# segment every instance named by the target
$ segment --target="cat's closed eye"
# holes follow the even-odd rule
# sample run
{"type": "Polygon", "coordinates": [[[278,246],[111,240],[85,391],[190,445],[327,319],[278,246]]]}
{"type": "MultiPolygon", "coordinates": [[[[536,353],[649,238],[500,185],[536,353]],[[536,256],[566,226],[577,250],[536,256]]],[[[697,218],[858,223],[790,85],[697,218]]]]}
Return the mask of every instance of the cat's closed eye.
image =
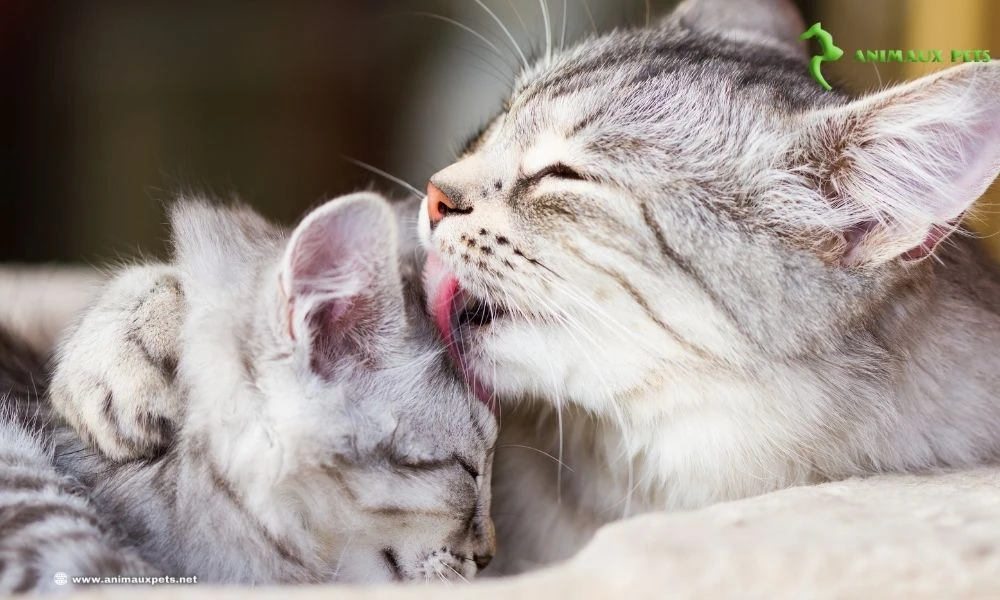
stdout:
{"type": "Polygon", "coordinates": [[[448,469],[459,467],[467,473],[474,480],[478,480],[480,473],[478,469],[469,461],[456,454],[452,456],[439,459],[417,459],[406,457],[396,457],[393,461],[396,465],[405,469],[416,471],[424,471],[448,469]]]}
{"type": "Polygon", "coordinates": [[[567,180],[587,180],[585,176],[571,167],[563,163],[555,163],[540,170],[533,175],[529,177],[530,180],[536,182],[548,177],[567,180]]]}

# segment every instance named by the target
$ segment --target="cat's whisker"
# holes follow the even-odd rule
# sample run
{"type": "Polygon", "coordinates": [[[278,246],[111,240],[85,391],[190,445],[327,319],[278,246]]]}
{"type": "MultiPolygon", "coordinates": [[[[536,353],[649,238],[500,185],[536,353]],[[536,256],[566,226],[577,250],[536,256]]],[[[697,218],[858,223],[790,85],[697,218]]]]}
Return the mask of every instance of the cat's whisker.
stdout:
{"type": "MultiPolygon", "coordinates": [[[[565,327],[567,332],[581,350],[586,348],[574,334],[574,330],[582,334],[590,343],[592,347],[598,349],[606,360],[611,358],[607,351],[591,333],[587,327],[567,312],[564,308],[533,292],[529,292],[538,303],[542,306],[544,311],[549,314],[565,327]]],[[[590,357],[589,352],[582,352],[588,358],[605,387],[608,387],[603,379],[602,372],[590,357]]],[[[608,398],[613,396],[608,392],[608,398]]]]}
{"type": "Polygon", "coordinates": [[[509,67],[511,66],[508,60],[508,56],[495,44],[482,34],[474,29],[454,19],[441,15],[419,11],[416,11],[409,14],[438,20],[455,26],[463,30],[472,35],[481,41],[494,51],[498,57],[509,67]]]}
{"type": "MultiPolygon", "coordinates": [[[[551,399],[556,406],[558,436],[557,463],[560,466],[557,468],[556,495],[556,500],[559,505],[562,499],[561,493],[562,489],[562,466],[565,464],[563,459],[564,445],[564,431],[563,416],[564,402],[561,393],[556,393],[554,398],[551,399]]],[[[561,390],[562,387],[556,376],[555,367],[550,357],[546,357],[551,380],[550,389],[561,390]]],[[[530,294],[542,305],[544,310],[548,308],[548,302],[533,292],[530,294]]],[[[532,328],[541,338],[541,334],[538,330],[533,321],[529,320],[532,328]]]]}
{"type": "Polygon", "coordinates": [[[563,51],[565,48],[565,42],[567,33],[568,17],[568,0],[563,0],[562,15],[562,23],[560,41],[560,51],[563,51]]]}
{"type": "Polygon", "coordinates": [[[497,15],[494,11],[487,6],[482,0],[474,0],[497,24],[501,29],[519,56],[524,68],[529,68],[529,62],[509,29],[497,15]]]}
{"type": "Polygon", "coordinates": [[[513,0],[507,0],[507,3],[510,7],[515,16],[522,28],[525,33],[530,36],[531,33],[522,17],[513,0]]]}
{"type": "Polygon", "coordinates": [[[347,552],[355,536],[353,534],[349,536],[347,541],[341,551],[336,564],[332,578],[335,582],[338,580],[342,563],[347,552]]]}
{"type": "Polygon", "coordinates": [[[584,9],[592,28],[593,35],[598,35],[598,30],[594,16],[589,4],[588,0],[581,0],[584,9]]]}
{"type": "MultiPolygon", "coordinates": [[[[499,68],[489,57],[477,52],[479,46],[473,46],[458,43],[444,42],[441,47],[457,52],[466,53],[479,61],[478,63],[463,63],[464,66],[477,71],[487,76],[500,84],[507,89],[512,84],[515,73],[506,74],[503,69],[499,68]]],[[[453,142],[449,142],[449,149],[453,157],[458,155],[453,146],[453,142]]]]}
{"type": "Polygon", "coordinates": [[[547,0],[539,0],[543,19],[543,24],[545,31],[545,52],[546,64],[551,63],[552,55],[552,28],[547,0]]]}
{"type": "MultiPolygon", "coordinates": [[[[625,418],[605,378],[599,365],[595,363],[594,359],[574,333],[574,329],[590,339],[592,348],[602,348],[600,344],[590,336],[589,331],[581,324],[577,322],[559,306],[532,292],[531,294],[543,309],[559,319],[575,345],[582,351],[581,353],[591,365],[603,390],[602,395],[608,403],[614,413],[620,427],[624,432],[625,418]]],[[[561,467],[565,464],[563,460],[564,439],[563,412],[564,403],[561,394],[557,394],[553,400],[557,410],[559,445],[558,457],[557,461],[560,467],[557,471],[557,502],[561,502],[561,467]]],[[[557,381],[553,381],[552,389],[561,389],[557,381]]],[[[608,359],[607,351],[602,349],[601,353],[608,359]]],[[[552,369],[550,360],[550,372],[552,369]]]]}
{"type": "Polygon", "coordinates": [[[418,197],[423,197],[425,194],[411,184],[404,180],[387,172],[362,161],[353,158],[345,155],[339,155],[339,157],[359,167],[369,171],[386,179],[408,190],[418,197]]]}
{"type": "Polygon", "coordinates": [[[644,336],[639,336],[632,328],[625,326],[604,309],[595,303],[584,294],[566,286],[562,291],[569,296],[572,301],[598,319],[606,328],[623,341],[634,344],[654,355],[659,354],[659,349],[644,336]]]}
{"type": "MultiPolygon", "coordinates": [[[[498,83],[505,88],[512,87],[514,74],[507,76],[492,62],[482,55],[476,52],[470,47],[459,47],[461,50],[470,54],[481,61],[481,64],[477,64],[465,63],[466,66],[482,73],[498,83]]],[[[449,151],[451,156],[458,156],[460,150],[455,142],[449,142],[449,151]]]]}
{"type": "Polygon", "coordinates": [[[625,503],[623,510],[622,518],[626,518],[630,515],[632,498],[634,492],[636,488],[634,481],[634,461],[629,459],[628,462],[627,474],[628,482],[628,490],[625,497],[625,503]]]}
{"type": "Polygon", "coordinates": [[[465,583],[469,583],[469,580],[463,575],[459,571],[449,564],[445,562],[441,563],[454,573],[459,579],[465,583]]]}
{"type": "Polygon", "coordinates": [[[547,283],[566,295],[569,299],[588,312],[606,325],[610,324],[609,331],[623,341],[635,343],[651,352],[656,352],[656,348],[645,339],[633,333],[632,328],[626,327],[603,309],[594,303],[582,293],[576,290],[569,283],[562,283],[549,279],[544,279],[547,283]]]}
{"type": "MultiPolygon", "coordinates": [[[[546,300],[535,295],[536,299],[545,309],[558,317],[566,327],[566,331],[570,336],[574,344],[584,352],[580,352],[591,364],[603,390],[602,394],[605,398],[615,417],[618,426],[621,431],[626,431],[628,421],[621,406],[617,401],[599,365],[595,363],[587,349],[598,349],[602,356],[608,361],[612,358],[603,344],[598,343],[585,326],[576,320],[562,307],[555,303],[551,303],[546,300]],[[584,346],[574,333],[574,330],[580,333],[590,341],[590,346],[584,346]]],[[[551,285],[559,289],[557,283],[550,280],[546,280],[551,285]]],[[[626,455],[631,456],[631,452],[625,451],[626,455]]],[[[632,341],[626,337],[624,341],[632,341]]]]}
{"type": "Polygon", "coordinates": [[[498,448],[518,448],[530,450],[540,454],[550,459],[563,468],[572,473],[575,471],[565,463],[561,461],[555,456],[538,448],[530,446],[518,444],[503,444],[498,446],[498,448]]]}

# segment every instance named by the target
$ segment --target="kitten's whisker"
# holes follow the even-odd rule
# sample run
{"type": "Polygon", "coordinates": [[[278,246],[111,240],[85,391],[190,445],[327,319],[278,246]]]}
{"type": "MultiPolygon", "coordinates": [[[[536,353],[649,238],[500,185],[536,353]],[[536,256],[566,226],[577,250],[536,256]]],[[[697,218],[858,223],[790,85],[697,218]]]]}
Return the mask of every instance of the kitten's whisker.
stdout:
{"type": "Polygon", "coordinates": [[[565,284],[546,278],[547,283],[563,293],[572,301],[595,317],[607,324],[612,325],[611,329],[612,333],[624,341],[635,344],[654,353],[656,349],[643,338],[634,333],[631,328],[627,328],[599,306],[595,304],[583,294],[568,284],[565,284]]]}
{"type": "MultiPolygon", "coordinates": [[[[632,496],[635,489],[634,478],[634,461],[628,459],[628,490],[625,497],[625,505],[623,509],[623,513],[622,518],[627,518],[629,515],[631,507],[632,496]]],[[[648,24],[648,18],[647,20],[647,26],[648,24]]]]}
{"type": "Polygon", "coordinates": [[[557,504],[561,504],[562,476],[562,470],[561,465],[564,465],[564,433],[563,412],[565,403],[560,394],[556,396],[557,418],[558,440],[558,460],[560,467],[557,471],[557,504]]]}
{"type": "Polygon", "coordinates": [[[510,66],[507,60],[507,56],[492,42],[482,34],[474,29],[454,19],[437,14],[417,11],[410,14],[438,20],[456,26],[477,38],[493,50],[504,63],[510,66]]]}
{"type": "Polygon", "coordinates": [[[510,6],[522,28],[527,35],[531,36],[531,33],[516,6],[512,0],[507,0],[508,5],[510,6]]]}
{"type": "Polygon", "coordinates": [[[548,9],[547,0],[539,0],[543,18],[543,23],[545,30],[546,51],[545,55],[546,59],[546,63],[550,63],[552,56],[552,35],[550,15],[548,9]]]}
{"type": "Polygon", "coordinates": [[[348,539],[341,551],[336,564],[333,575],[333,581],[337,581],[340,571],[341,565],[348,550],[354,538],[353,533],[348,539]]]}
{"type": "MultiPolygon", "coordinates": [[[[586,327],[576,321],[563,309],[536,294],[529,292],[545,310],[560,320],[576,346],[580,349],[582,354],[591,365],[599,380],[603,395],[614,411],[619,424],[624,432],[625,419],[600,368],[591,357],[587,349],[574,334],[574,329],[590,339],[592,348],[602,348],[601,352],[608,358],[607,352],[589,333],[586,327]]],[[[557,471],[557,502],[561,502],[561,469],[564,464],[563,459],[564,440],[563,433],[564,429],[562,417],[563,405],[561,396],[556,396],[555,401],[557,412],[559,435],[559,457],[557,461],[561,468],[557,471]]],[[[558,384],[555,380],[553,372],[553,388],[558,389],[558,384]]]]}
{"type": "Polygon", "coordinates": [[[371,165],[345,155],[339,155],[339,157],[359,167],[381,176],[394,183],[406,189],[414,194],[418,197],[422,197],[426,194],[420,191],[414,186],[402,179],[371,165]]]}
{"type": "MultiPolygon", "coordinates": [[[[511,87],[513,83],[513,77],[517,74],[512,74],[510,79],[492,62],[486,57],[476,52],[471,47],[454,44],[445,44],[446,47],[451,47],[470,54],[481,61],[482,64],[478,64],[466,63],[467,66],[476,70],[488,76],[499,83],[506,88],[511,87]]],[[[453,143],[449,143],[449,150],[452,156],[458,156],[458,150],[453,143]]]]}
{"type": "Polygon", "coordinates": [[[540,449],[531,446],[516,444],[503,444],[498,446],[498,448],[518,448],[531,450],[544,456],[552,460],[560,466],[572,473],[576,472],[571,468],[568,465],[551,454],[540,449]]]}
{"type": "Polygon", "coordinates": [[[879,85],[879,87],[882,88],[884,84],[882,79],[876,62],[873,61],[869,63],[873,66],[879,85]]]}
{"type": "MultiPolygon", "coordinates": [[[[563,325],[576,344],[582,349],[584,348],[580,341],[574,334],[574,330],[582,334],[591,343],[590,347],[598,349],[607,360],[611,358],[604,346],[594,337],[586,326],[571,315],[562,307],[555,303],[530,291],[526,290],[531,294],[535,301],[539,303],[547,313],[557,320],[559,324],[563,325]]],[[[595,367],[595,373],[602,373],[601,369],[597,368],[597,365],[591,365],[595,367]]],[[[589,353],[584,352],[584,355],[589,357],[589,353]]]]}
{"type": "Polygon", "coordinates": [[[560,42],[560,51],[563,51],[565,48],[565,42],[567,31],[568,15],[567,17],[568,9],[568,0],[563,0],[562,20],[562,24],[560,42]]]}
{"type": "Polygon", "coordinates": [[[469,583],[469,580],[453,567],[450,565],[446,563],[442,563],[446,567],[456,574],[462,582],[469,583]]]}
{"type": "MultiPolygon", "coordinates": [[[[606,360],[611,358],[606,349],[591,336],[589,330],[570,316],[562,307],[558,307],[555,313],[562,316],[561,320],[566,327],[567,332],[577,347],[581,349],[581,353],[590,363],[598,377],[602,390],[602,395],[608,400],[608,404],[612,409],[620,431],[627,431],[628,420],[606,380],[600,367],[596,365],[587,350],[595,348],[600,349],[606,360]],[[586,348],[574,334],[574,329],[584,335],[592,343],[586,348]]],[[[637,343],[642,347],[642,343],[638,340],[622,337],[623,341],[637,343]]],[[[539,299],[541,305],[546,306],[546,301],[539,299]]],[[[571,291],[563,288],[564,293],[571,291]]],[[[650,352],[655,352],[655,349],[650,349],[650,352]]],[[[549,281],[552,286],[556,283],[549,281]]]]}
{"type": "MultiPolygon", "coordinates": [[[[445,582],[446,585],[450,586],[454,585],[450,578],[446,577],[443,570],[438,569],[438,573],[441,580],[445,582]]],[[[449,566],[445,563],[440,563],[446,567],[449,566]]]]}
{"type": "Polygon", "coordinates": [[[503,22],[482,0],[474,0],[498,25],[502,30],[518,54],[524,67],[528,68],[529,64],[525,55],[507,26],[503,22]]]}
{"type": "Polygon", "coordinates": [[[612,332],[623,341],[636,344],[641,348],[655,354],[659,350],[645,338],[639,335],[631,328],[627,327],[616,319],[609,313],[580,292],[568,287],[562,287],[562,291],[568,295],[572,301],[595,317],[602,321],[604,325],[610,324],[612,332]]]}
{"type": "Polygon", "coordinates": [[[591,8],[589,6],[588,0],[581,0],[581,2],[587,15],[593,30],[593,34],[597,36],[598,30],[591,8]]]}

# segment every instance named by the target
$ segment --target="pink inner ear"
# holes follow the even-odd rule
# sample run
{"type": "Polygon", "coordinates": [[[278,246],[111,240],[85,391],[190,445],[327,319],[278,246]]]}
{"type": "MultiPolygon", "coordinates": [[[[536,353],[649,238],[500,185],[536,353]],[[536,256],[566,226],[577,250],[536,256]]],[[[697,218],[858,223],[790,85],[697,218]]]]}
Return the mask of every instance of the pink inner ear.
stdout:
{"type": "Polygon", "coordinates": [[[953,227],[945,227],[941,225],[935,225],[927,234],[923,241],[916,247],[903,253],[900,257],[904,260],[917,260],[928,257],[941,242],[952,231],[953,227]]]}
{"type": "Polygon", "coordinates": [[[844,232],[844,239],[846,246],[841,260],[843,265],[848,266],[855,265],[858,261],[859,247],[864,240],[878,225],[878,221],[868,221],[858,224],[844,232]]]}
{"type": "Polygon", "coordinates": [[[902,254],[901,259],[908,261],[918,260],[928,256],[934,251],[938,244],[951,234],[957,226],[957,221],[946,226],[936,225],[932,227],[920,245],[902,254]]]}

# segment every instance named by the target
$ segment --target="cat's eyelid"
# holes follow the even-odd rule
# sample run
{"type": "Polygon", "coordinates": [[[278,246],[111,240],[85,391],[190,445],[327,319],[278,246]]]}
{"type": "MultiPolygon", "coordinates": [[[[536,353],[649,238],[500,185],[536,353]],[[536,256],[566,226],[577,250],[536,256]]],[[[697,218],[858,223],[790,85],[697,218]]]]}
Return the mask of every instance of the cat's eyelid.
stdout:
{"type": "Polygon", "coordinates": [[[588,177],[563,162],[556,162],[541,169],[534,174],[528,177],[527,179],[534,182],[540,181],[547,177],[555,177],[560,179],[584,181],[588,180],[588,177]]]}
{"type": "Polygon", "coordinates": [[[469,462],[462,457],[455,454],[455,459],[462,468],[474,479],[478,479],[480,473],[478,469],[469,462]]]}
{"type": "Polygon", "coordinates": [[[457,454],[445,459],[419,460],[411,460],[401,457],[394,458],[393,461],[396,465],[409,469],[418,470],[436,470],[452,468],[457,464],[472,477],[475,479],[480,475],[479,471],[468,461],[457,454]]]}

